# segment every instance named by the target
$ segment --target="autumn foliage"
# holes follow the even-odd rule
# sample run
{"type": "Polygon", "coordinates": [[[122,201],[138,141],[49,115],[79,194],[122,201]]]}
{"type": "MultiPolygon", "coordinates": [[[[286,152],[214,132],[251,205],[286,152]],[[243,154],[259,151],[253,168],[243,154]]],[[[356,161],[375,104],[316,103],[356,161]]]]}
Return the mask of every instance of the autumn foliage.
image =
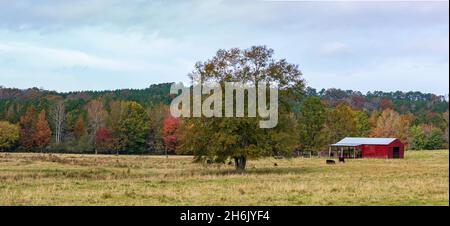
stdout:
{"type": "Polygon", "coordinates": [[[107,128],[102,127],[98,129],[97,130],[95,134],[95,142],[96,150],[108,150],[112,148],[112,136],[110,132],[109,132],[107,128]]]}
{"type": "Polygon", "coordinates": [[[408,144],[408,140],[410,129],[410,125],[413,119],[411,115],[401,115],[393,110],[388,108],[383,111],[380,116],[377,120],[376,127],[372,129],[371,136],[374,137],[391,137],[400,139],[404,144],[408,144]]]}
{"type": "Polygon", "coordinates": [[[76,140],[80,140],[86,133],[85,122],[83,118],[81,117],[79,117],[75,124],[74,129],[74,136],[76,140]]]}
{"type": "Polygon", "coordinates": [[[449,129],[448,96],[417,92],[390,92],[372,91],[364,94],[357,91],[332,88],[319,90],[306,86],[298,65],[290,64],[284,59],[273,59],[274,51],[264,46],[256,46],[248,49],[219,50],[216,55],[207,61],[198,63],[190,75],[190,79],[202,78],[206,82],[242,82],[271,81],[280,84],[279,107],[279,123],[276,128],[265,130],[259,129],[256,118],[173,118],[168,112],[169,104],[175,96],[170,94],[170,83],[159,84],[143,89],[124,89],[109,91],[86,91],[62,93],[35,88],[25,89],[4,88],[0,86],[0,121],[2,122],[0,130],[0,149],[11,151],[42,151],[80,153],[96,153],[100,150],[104,153],[131,154],[160,154],[166,151],[171,154],[188,154],[196,156],[196,160],[220,162],[234,160],[235,165],[244,169],[247,159],[269,156],[291,155],[300,152],[319,153],[328,150],[328,145],[334,143],[347,136],[369,137],[396,137],[406,144],[407,149],[434,149],[449,148],[449,129]]]}
{"type": "Polygon", "coordinates": [[[19,139],[19,130],[18,126],[5,121],[0,121],[0,150],[6,150],[12,147],[17,144],[17,142],[19,139]]]}
{"type": "Polygon", "coordinates": [[[52,133],[46,119],[46,114],[45,110],[42,110],[39,114],[37,118],[37,122],[36,122],[34,130],[33,141],[36,147],[41,150],[47,146],[50,142],[52,133]]]}
{"type": "Polygon", "coordinates": [[[162,130],[161,132],[164,143],[164,146],[167,151],[171,153],[175,153],[176,151],[177,144],[178,140],[178,134],[177,134],[180,124],[179,119],[174,117],[169,113],[168,113],[166,117],[163,121],[162,130]]]}
{"type": "Polygon", "coordinates": [[[26,149],[24,150],[29,150],[34,146],[33,141],[34,128],[35,118],[35,108],[32,106],[27,109],[27,110],[25,114],[20,118],[20,140],[21,148],[26,149]]]}

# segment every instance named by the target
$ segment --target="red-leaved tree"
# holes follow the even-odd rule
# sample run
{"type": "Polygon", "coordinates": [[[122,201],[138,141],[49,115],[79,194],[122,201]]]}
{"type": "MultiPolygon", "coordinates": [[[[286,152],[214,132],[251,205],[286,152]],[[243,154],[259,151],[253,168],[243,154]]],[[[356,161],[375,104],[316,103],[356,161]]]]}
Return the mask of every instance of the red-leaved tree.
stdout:
{"type": "Polygon", "coordinates": [[[95,154],[97,154],[99,149],[100,150],[103,151],[108,150],[112,148],[112,136],[110,132],[109,132],[107,128],[101,127],[96,130],[95,137],[95,154]]]}
{"type": "Polygon", "coordinates": [[[170,153],[175,153],[176,151],[178,136],[177,138],[177,133],[179,126],[180,123],[178,118],[173,117],[169,112],[164,120],[161,133],[164,143],[165,150],[170,153]]]}

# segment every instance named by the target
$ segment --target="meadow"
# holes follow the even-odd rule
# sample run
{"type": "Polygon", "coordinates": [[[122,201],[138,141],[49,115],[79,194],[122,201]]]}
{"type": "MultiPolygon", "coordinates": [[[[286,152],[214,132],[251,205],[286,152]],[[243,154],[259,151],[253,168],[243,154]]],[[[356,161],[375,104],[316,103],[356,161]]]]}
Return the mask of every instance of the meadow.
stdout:
{"type": "Polygon", "coordinates": [[[408,151],[404,159],[357,159],[334,165],[326,165],[324,158],[297,158],[280,160],[271,158],[249,161],[247,171],[242,174],[235,173],[233,166],[223,165],[208,165],[193,163],[191,156],[123,156],[15,153],[0,153],[0,205],[226,205],[414,205],[449,205],[449,150],[439,150],[437,151],[408,151]]]}

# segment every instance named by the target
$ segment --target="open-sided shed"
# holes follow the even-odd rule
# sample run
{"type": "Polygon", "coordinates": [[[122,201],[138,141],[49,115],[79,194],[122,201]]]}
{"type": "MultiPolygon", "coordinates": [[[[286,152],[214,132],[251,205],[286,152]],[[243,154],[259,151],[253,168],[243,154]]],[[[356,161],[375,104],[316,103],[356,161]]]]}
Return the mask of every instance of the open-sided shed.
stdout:
{"type": "Polygon", "coordinates": [[[329,146],[329,152],[330,156],[336,151],[341,157],[348,158],[404,158],[404,145],[399,139],[395,138],[363,138],[347,137],[338,142],[329,146]]]}

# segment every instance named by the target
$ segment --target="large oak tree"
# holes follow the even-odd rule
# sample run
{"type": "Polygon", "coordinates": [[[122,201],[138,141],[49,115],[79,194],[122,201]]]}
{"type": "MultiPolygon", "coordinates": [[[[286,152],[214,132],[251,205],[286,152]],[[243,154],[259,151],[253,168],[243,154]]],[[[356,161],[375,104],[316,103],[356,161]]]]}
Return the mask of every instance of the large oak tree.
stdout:
{"type": "Polygon", "coordinates": [[[228,50],[219,50],[214,57],[204,62],[198,62],[189,77],[194,81],[203,83],[215,82],[221,84],[223,92],[224,82],[239,82],[256,86],[260,81],[278,85],[280,92],[278,124],[275,128],[267,129],[261,129],[259,125],[260,117],[226,118],[191,118],[183,120],[180,137],[180,149],[186,152],[193,153],[198,161],[205,160],[223,162],[230,158],[234,160],[236,169],[241,172],[245,169],[248,158],[256,158],[264,156],[277,155],[292,151],[297,146],[298,140],[293,132],[296,124],[290,112],[289,100],[298,97],[304,91],[304,83],[297,65],[291,64],[284,59],[278,60],[273,58],[274,51],[264,46],[255,46],[244,50],[236,48],[228,50]]]}

